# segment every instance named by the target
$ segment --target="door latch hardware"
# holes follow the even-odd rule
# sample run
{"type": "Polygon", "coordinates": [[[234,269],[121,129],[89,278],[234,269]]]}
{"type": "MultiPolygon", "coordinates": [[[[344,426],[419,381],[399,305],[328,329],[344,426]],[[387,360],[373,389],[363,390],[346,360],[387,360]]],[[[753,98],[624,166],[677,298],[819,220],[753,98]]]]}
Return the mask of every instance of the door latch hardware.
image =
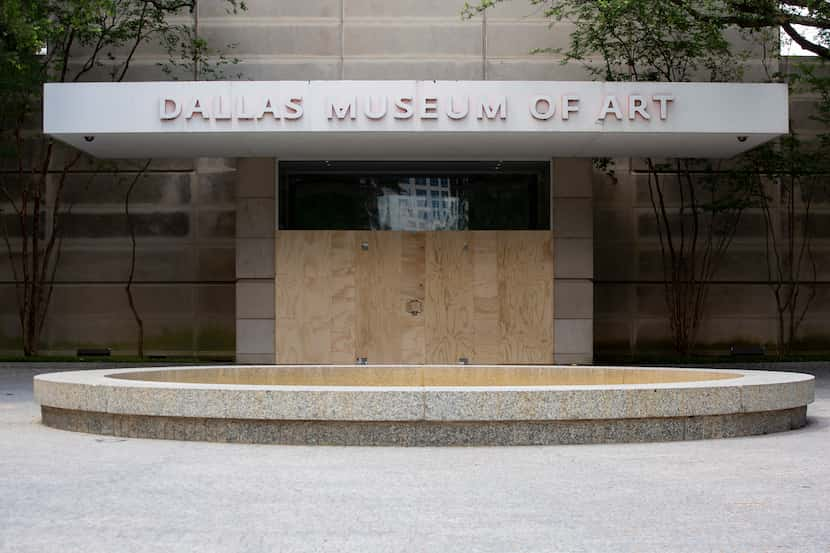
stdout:
{"type": "Polygon", "coordinates": [[[357,364],[360,365],[368,365],[368,358],[366,357],[358,357],[356,360],[357,364]]]}
{"type": "Polygon", "coordinates": [[[361,244],[361,250],[366,251],[370,250],[369,249],[369,245],[368,241],[363,241],[361,244]]]}

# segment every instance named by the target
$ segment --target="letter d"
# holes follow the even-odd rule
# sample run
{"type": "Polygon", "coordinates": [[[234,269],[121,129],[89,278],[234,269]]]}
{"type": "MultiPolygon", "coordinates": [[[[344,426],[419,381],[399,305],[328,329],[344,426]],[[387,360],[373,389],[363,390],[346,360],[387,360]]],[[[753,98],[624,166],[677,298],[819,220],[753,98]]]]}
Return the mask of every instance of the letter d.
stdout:
{"type": "Polygon", "coordinates": [[[177,118],[181,113],[181,105],[173,98],[160,98],[159,115],[161,120],[171,120],[177,118]],[[172,111],[168,110],[168,105],[172,105],[172,111]]]}

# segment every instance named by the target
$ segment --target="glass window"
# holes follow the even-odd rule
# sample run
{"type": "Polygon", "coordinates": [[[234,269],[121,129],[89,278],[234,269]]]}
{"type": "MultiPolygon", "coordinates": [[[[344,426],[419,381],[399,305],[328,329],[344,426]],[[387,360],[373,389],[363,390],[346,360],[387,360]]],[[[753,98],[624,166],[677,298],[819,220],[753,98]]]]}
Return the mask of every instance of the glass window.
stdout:
{"type": "Polygon", "coordinates": [[[550,224],[550,189],[547,163],[505,162],[465,162],[443,163],[408,162],[281,162],[279,186],[279,227],[285,229],[400,230],[489,230],[548,229],[550,224]]]}

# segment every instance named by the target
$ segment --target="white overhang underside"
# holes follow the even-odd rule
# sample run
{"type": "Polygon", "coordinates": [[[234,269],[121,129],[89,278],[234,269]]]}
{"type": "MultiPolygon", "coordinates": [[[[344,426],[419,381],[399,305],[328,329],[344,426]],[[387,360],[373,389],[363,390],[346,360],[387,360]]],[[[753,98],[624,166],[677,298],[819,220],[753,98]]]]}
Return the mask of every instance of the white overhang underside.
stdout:
{"type": "Polygon", "coordinates": [[[280,159],[311,160],[456,160],[477,159],[530,160],[560,157],[625,157],[629,156],[727,158],[774,138],[778,134],[762,134],[740,135],[708,133],[649,134],[575,133],[431,133],[427,132],[405,133],[336,133],[236,133],[140,133],[52,134],[58,139],[100,158],[274,157],[280,159]],[[93,142],[87,142],[87,136],[93,136],[93,142]]]}

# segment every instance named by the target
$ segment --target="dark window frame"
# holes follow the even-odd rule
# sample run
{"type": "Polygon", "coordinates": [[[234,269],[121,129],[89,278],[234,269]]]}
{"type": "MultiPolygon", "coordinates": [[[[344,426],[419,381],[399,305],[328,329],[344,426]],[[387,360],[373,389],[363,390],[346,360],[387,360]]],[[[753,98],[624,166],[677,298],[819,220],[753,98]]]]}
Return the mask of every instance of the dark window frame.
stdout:
{"type": "MultiPolygon", "coordinates": [[[[429,176],[434,177],[446,177],[480,175],[490,177],[500,175],[535,175],[537,180],[533,185],[536,201],[528,204],[528,228],[493,229],[497,230],[551,230],[551,186],[550,163],[546,161],[441,161],[437,162],[423,161],[280,161],[278,181],[278,228],[284,230],[336,230],[332,227],[320,228],[308,228],[296,225],[292,220],[291,208],[295,205],[294,195],[297,184],[294,179],[299,176],[346,175],[351,177],[362,176],[368,177],[381,175],[407,177],[429,176]]],[[[368,228],[352,228],[342,230],[377,230],[368,228]]],[[[468,230],[488,230],[472,228],[468,230]]]]}

